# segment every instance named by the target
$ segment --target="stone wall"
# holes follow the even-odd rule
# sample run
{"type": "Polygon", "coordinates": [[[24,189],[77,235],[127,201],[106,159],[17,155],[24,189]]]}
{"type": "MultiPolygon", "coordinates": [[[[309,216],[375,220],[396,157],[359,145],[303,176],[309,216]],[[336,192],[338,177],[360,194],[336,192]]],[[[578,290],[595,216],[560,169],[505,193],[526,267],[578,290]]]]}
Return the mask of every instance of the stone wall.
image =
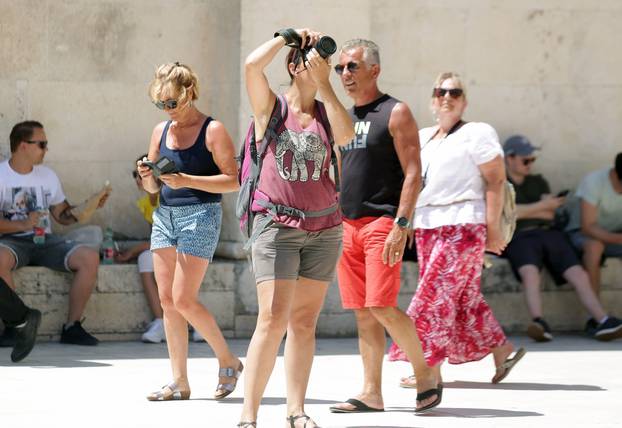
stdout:
{"type": "MultiPolygon", "coordinates": [[[[85,327],[102,340],[137,340],[151,318],[135,264],[100,266],[97,285],[85,312],[85,327]]],[[[212,311],[225,335],[229,337],[247,338],[251,336],[255,328],[257,313],[257,301],[254,281],[246,261],[217,259],[209,267],[200,291],[200,300],[212,311]]],[[[44,313],[40,332],[41,338],[55,340],[59,337],[60,327],[66,319],[71,275],[37,267],[27,267],[19,270],[15,276],[18,293],[28,305],[39,309],[44,313]]],[[[502,326],[510,333],[523,333],[530,321],[520,285],[513,276],[506,260],[493,258],[492,268],[484,270],[482,288],[485,297],[502,326]]],[[[558,287],[554,285],[549,276],[544,276],[542,296],[545,317],[555,331],[580,331],[588,316],[580,304],[574,291],[568,284],[558,287]]],[[[318,323],[318,335],[325,337],[349,337],[357,335],[355,321],[352,311],[342,309],[336,280],[329,289],[318,323]]],[[[603,272],[601,298],[605,307],[609,312],[618,316],[622,315],[622,259],[608,259],[603,272]]],[[[400,307],[407,309],[416,289],[418,272],[416,264],[407,261],[402,268],[402,287],[398,298],[400,307]]]]}
{"type": "MultiPolygon", "coordinates": [[[[112,226],[114,230],[130,236],[146,236],[148,227],[133,203],[139,194],[130,175],[136,158],[147,151],[153,126],[168,117],[152,105],[147,95],[147,89],[157,65],[175,60],[190,65],[197,72],[200,82],[199,108],[222,121],[236,137],[240,82],[239,48],[240,26],[239,1],[201,0],[121,0],[107,1],[77,0],[0,0],[0,152],[6,156],[8,152],[8,136],[13,123],[30,118],[40,120],[45,126],[50,145],[46,161],[59,175],[69,200],[75,203],[82,201],[109,180],[115,190],[106,206],[95,215],[94,223],[112,226]]],[[[237,239],[238,229],[226,222],[221,237],[226,240],[237,239]]],[[[225,205],[225,217],[232,217],[229,199],[225,205]]]]}
{"type": "MultiPolygon", "coordinates": [[[[548,176],[554,190],[575,186],[586,172],[609,164],[621,147],[622,75],[616,71],[622,63],[617,44],[622,36],[622,3],[618,0],[587,1],[583,0],[319,0],[313,1],[289,0],[0,0],[0,154],[8,154],[8,134],[13,123],[30,117],[45,123],[51,147],[46,162],[59,173],[70,201],[79,202],[109,179],[115,190],[107,206],[93,220],[130,236],[144,236],[148,230],[132,203],[138,195],[129,176],[134,159],[146,150],[153,125],[166,117],[151,105],[145,91],[157,64],[178,60],[194,66],[202,82],[199,106],[224,122],[237,142],[247,126],[250,113],[243,82],[243,61],[250,51],[280,28],[310,26],[333,36],[339,44],[353,37],[371,38],[381,45],[382,67],[381,88],[410,104],[421,127],[433,124],[428,105],[432,81],[441,70],[460,71],[468,86],[467,120],[491,122],[502,139],[520,131],[544,148],[534,169],[548,176]]],[[[226,198],[222,240],[231,242],[240,240],[230,196],[226,198]]],[[[280,56],[267,71],[274,90],[285,91],[288,81],[280,56]]],[[[350,105],[334,75],[332,79],[344,104],[350,105]]]]}
{"type": "MultiPolygon", "coordinates": [[[[502,141],[514,133],[523,133],[544,149],[533,169],[550,179],[553,190],[575,187],[583,175],[592,170],[611,165],[616,153],[622,151],[622,75],[616,72],[622,62],[617,43],[622,37],[622,26],[617,24],[622,15],[622,2],[615,0],[593,2],[582,0],[362,0],[316,0],[311,7],[308,2],[279,0],[242,0],[241,61],[256,46],[277,28],[310,26],[333,36],[338,44],[355,37],[371,38],[380,45],[382,68],[379,84],[383,90],[405,101],[411,106],[420,127],[431,126],[434,121],[428,108],[433,80],[442,71],[458,71],[467,83],[469,106],[466,113],[466,120],[488,122],[496,128],[502,141]]],[[[286,90],[287,76],[281,58],[268,70],[274,89],[286,90]]],[[[241,88],[240,124],[246,123],[250,110],[241,88]]],[[[334,74],[332,79],[340,97],[347,106],[351,105],[334,74]]]]}

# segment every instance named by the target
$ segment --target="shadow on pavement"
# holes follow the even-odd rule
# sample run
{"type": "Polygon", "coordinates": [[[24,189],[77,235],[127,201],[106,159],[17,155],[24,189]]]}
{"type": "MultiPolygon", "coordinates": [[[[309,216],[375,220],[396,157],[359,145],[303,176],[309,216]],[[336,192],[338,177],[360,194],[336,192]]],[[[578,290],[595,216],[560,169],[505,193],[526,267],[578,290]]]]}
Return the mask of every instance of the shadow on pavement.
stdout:
{"type": "Polygon", "coordinates": [[[408,426],[409,427],[401,426],[397,426],[393,425],[389,426],[383,425],[363,426],[358,425],[356,426],[347,426],[343,428],[416,428],[418,427],[408,426]]]}
{"type": "Polygon", "coordinates": [[[70,357],[46,359],[37,359],[29,357],[21,362],[16,363],[12,363],[7,355],[7,358],[0,358],[0,367],[14,367],[16,368],[20,367],[43,368],[63,368],[108,367],[112,366],[113,364],[104,363],[92,361],[86,361],[70,357]]]}
{"type": "Polygon", "coordinates": [[[517,390],[540,391],[605,391],[605,389],[599,386],[593,385],[554,384],[544,383],[516,383],[506,382],[497,384],[493,384],[485,382],[475,382],[458,380],[456,381],[444,383],[445,388],[468,389],[482,389],[505,390],[517,390]]]}
{"type": "MultiPolygon", "coordinates": [[[[225,400],[217,400],[209,398],[202,398],[190,399],[193,400],[212,401],[216,402],[220,404],[243,404],[243,398],[239,397],[232,397],[225,400]]],[[[285,397],[263,397],[260,405],[282,405],[287,403],[285,397]]],[[[333,400],[326,400],[309,398],[305,398],[305,404],[317,404],[326,405],[333,404],[336,402],[333,400]]]]}
{"type": "Polygon", "coordinates": [[[464,418],[505,418],[522,417],[545,416],[541,413],[528,411],[519,411],[499,409],[471,408],[452,408],[440,407],[417,416],[418,417],[448,417],[446,416],[464,418]]]}

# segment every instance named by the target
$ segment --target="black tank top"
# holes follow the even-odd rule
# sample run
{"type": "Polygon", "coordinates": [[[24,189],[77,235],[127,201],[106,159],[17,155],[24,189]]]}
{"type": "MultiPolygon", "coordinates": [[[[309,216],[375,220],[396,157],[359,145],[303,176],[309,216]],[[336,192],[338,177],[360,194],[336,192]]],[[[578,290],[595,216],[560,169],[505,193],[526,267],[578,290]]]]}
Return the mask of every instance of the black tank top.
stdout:
{"type": "Polygon", "coordinates": [[[371,103],[363,106],[355,106],[349,110],[354,124],[355,137],[349,145],[340,148],[342,163],[342,176],[340,202],[343,214],[346,218],[353,219],[369,216],[373,217],[390,216],[395,217],[398,208],[404,177],[401,165],[398,158],[388,126],[390,115],[395,104],[400,101],[386,94],[371,103]]]}
{"type": "MultiPolygon", "coordinates": [[[[206,130],[212,118],[208,117],[205,121],[194,144],[190,147],[182,150],[170,149],[166,146],[166,138],[171,121],[167,122],[163,131],[160,142],[160,156],[165,156],[174,161],[179,171],[191,175],[206,176],[217,175],[221,173],[205,143],[206,130]]],[[[160,204],[167,206],[181,206],[192,205],[211,202],[219,202],[221,199],[221,194],[216,194],[195,189],[187,188],[173,189],[163,184],[160,193],[160,204]]]]}

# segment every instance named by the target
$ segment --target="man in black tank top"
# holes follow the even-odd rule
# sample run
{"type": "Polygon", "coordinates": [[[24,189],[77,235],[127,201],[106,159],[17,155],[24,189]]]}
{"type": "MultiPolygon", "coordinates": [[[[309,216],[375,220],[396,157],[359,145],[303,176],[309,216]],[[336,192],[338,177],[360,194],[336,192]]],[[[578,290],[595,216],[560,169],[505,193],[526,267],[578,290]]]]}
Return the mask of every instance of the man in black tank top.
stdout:
{"type": "Polygon", "coordinates": [[[349,400],[331,407],[332,412],[383,411],[384,405],[381,390],[381,369],[386,346],[385,329],[406,353],[417,375],[417,392],[433,390],[426,399],[418,396],[418,407],[440,402],[436,378],[425,362],[414,324],[397,306],[397,298],[400,286],[401,261],[404,251],[417,197],[421,187],[418,128],[408,106],[378,89],[377,80],[380,70],[378,46],[370,41],[357,39],[347,42],[341,49],[339,61],[335,68],[347,93],[354,101],[354,107],[350,111],[354,124],[356,136],[349,145],[340,148],[341,162],[341,190],[340,201],[344,218],[343,253],[338,265],[339,285],[343,306],[355,312],[359,335],[359,345],[364,367],[364,384],[361,393],[349,400]]]}

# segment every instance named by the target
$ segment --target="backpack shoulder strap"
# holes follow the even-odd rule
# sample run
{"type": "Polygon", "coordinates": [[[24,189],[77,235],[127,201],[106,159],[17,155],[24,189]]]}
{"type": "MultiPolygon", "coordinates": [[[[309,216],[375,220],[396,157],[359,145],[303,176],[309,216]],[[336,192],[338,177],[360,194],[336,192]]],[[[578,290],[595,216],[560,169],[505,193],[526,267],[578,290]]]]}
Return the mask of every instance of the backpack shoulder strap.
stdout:
{"type": "Polygon", "coordinates": [[[318,113],[320,121],[326,132],[329,139],[329,142],[332,148],[333,142],[334,144],[334,139],[331,126],[327,115],[325,107],[323,103],[316,100],[316,106],[318,113]]]}
{"type": "Polygon", "coordinates": [[[258,156],[262,157],[271,141],[278,139],[278,130],[282,124],[286,119],[288,112],[288,108],[287,103],[283,95],[277,95],[271,116],[258,150],[258,156]]]}
{"type": "Polygon", "coordinates": [[[329,121],[324,104],[316,100],[316,105],[320,121],[326,132],[329,139],[329,144],[331,148],[331,163],[333,167],[336,191],[339,192],[340,190],[340,177],[337,157],[334,146],[334,137],[332,132],[332,128],[329,121]]]}

